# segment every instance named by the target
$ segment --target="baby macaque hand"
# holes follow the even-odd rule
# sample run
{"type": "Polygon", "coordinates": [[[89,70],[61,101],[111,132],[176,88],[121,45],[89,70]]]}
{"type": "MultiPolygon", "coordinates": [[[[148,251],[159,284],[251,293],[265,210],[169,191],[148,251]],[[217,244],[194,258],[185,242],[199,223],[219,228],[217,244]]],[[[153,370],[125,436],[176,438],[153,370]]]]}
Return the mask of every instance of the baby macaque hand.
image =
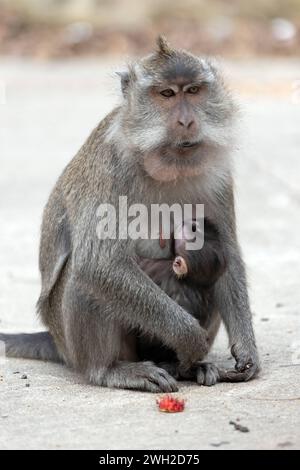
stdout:
{"type": "Polygon", "coordinates": [[[179,278],[184,276],[187,275],[188,271],[187,263],[186,263],[185,259],[181,256],[176,256],[176,257],[173,263],[173,270],[177,276],[179,278]]]}

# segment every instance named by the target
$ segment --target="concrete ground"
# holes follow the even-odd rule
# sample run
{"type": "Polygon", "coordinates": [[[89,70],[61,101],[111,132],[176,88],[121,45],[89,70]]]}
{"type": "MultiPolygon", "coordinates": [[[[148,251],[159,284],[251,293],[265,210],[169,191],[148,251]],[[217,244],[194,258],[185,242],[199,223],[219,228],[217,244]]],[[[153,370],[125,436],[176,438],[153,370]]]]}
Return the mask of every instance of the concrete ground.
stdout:
{"type": "MultiPolygon", "coordinates": [[[[236,156],[237,202],[240,238],[248,269],[255,328],[262,361],[262,372],[259,378],[248,383],[219,385],[209,388],[183,383],[178,395],[188,400],[185,413],[170,415],[157,412],[155,395],[128,391],[110,390],[86,385],[81,377],[61,366],[34,361],[0,358],[0,449],[137,449],[295,449],[300,447],[300,236],[300,157],[300,63],[288,61],[263,62],[227,64],[228,75],[234,88],[238,90],[244,118],[240,149],[236,156]],[[234,429],[231,419],[249,428],[249,432],[243,433],[234,429]]],[[[99,120],[112,107],[114,92],[111,77],[112,64],[95,62],[44,63],[18,62],[1,59],[0,67],[0,331],[33,331],[41,329],[35,314],[35,305],[40,286],[37,264],[39,232],[41,213],[49,192],[60,172],[99,120]]],[[[222,330],[211,355],[219,363],[229,362],[226,335],[222,330]]]]}

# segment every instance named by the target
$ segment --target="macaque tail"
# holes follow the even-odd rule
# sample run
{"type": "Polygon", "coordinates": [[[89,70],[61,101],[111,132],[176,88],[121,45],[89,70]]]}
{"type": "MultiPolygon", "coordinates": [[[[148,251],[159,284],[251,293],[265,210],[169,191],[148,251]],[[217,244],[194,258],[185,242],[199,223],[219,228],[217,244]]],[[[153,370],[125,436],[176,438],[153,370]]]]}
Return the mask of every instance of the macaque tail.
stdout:
{"type": "Polygon", "coordinates": [[[4,352],[7,357],[34,359],[57,362],[62,362],[54,342],[49,332],[37,332],[39,333],[21,334],[6,334],[0,333],[0,347],[2,341],[4,344],[4,352]]]}

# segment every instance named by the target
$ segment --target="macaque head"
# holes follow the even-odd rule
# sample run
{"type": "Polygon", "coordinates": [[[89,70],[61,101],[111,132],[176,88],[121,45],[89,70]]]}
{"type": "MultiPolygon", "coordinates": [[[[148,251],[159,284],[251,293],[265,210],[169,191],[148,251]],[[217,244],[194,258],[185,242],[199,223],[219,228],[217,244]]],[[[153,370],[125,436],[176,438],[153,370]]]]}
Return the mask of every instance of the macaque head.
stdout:
{"type": "Polygon", "coordinates": [[[236,108],[216,66],[207,59],[198,57],[186,51],[173,49],[164,38],[159,37],[157,43],[158,48],[155,52],[131,65],[127,70],[119,74],[121,78],[121,86],[124,100],[122,106],[122,117],[120,125],[127,142],[137,149],[141,154],[161,149],[160,157],[166,161],[182,161],[189,162],[194,165],[207,155],[212,148],[215,152],[222,147],[224,154],[224,147],[231,143],[232,134],[231,130],[236,108]]]}
{"type": "Polygon", "coordinates": [[[220,242],[218,231],[215,226],[206,219],[204,219],[204,243],[202,249],[192,250],[186,249],[187,242],[195,236],[195,230],[201,230],[197,224],[187,224],[183,227],[182,234],[182,238],[174,240],[174,244],[175,258],[172,267],[174,272],[178,278],[184,278],[199,285],[208,287],[214,284],[217,280],[224,272],[226,268],[226,260],[224,251],[220,242]]]}

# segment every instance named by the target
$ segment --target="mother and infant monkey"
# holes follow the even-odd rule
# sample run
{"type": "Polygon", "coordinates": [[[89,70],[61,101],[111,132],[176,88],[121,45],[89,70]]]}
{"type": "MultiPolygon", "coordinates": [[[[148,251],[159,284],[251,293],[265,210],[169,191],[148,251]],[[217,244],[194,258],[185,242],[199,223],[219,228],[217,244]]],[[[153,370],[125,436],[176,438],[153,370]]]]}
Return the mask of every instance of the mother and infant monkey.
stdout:
{"type": "MultiPolygon", "coordinates": [[[[250,380],[258,373],[259,362],[248,299],[245,270],[236,235],[233,186],[230,164],[236,108],[217,68],[211,61],[171,47],[164,38],[159,37],[157,50],[129,66],[127,71],[121,73],[122,103],[101,121],[60,177],[44,210],[40,249],[41,293],[38,303],[38,312],[48,331],[30,334],[0,334],[0,340],[5,341],[7,356],[32,358],[62,362],[83,374],[90,383],[103,386],[158,392],[177,391],[177,378],[188,378],[204,385],[210,385],[223,380],[234,382],[250,380]],[[138,260],[135,239],[100,239],[97,233],[97,209],[103,202],[118,207],[119,195],[127,196],[128,205],[139,203],[150,209],[152,204],[204,205],[207,234],[202,253],[185,253],[175,244],[174,260],[166,260],[168,269],[158,268],[155,274],[155,262],[138,260]],[[214,364],[202,362],[211,347],[221,321],[225,324],[233,357],[236,362],[235,369],[221,370],[214,364]],[[175,276],[176,269],[186,270],[182,261],[187,263],[187,274],[182,279],[175,276]],[[175,258],[178,253],[182,257],[177,267],[175,258]],[[200,279],[206,273],[211,280],[200,279]]],[[[149,240],[150,252],[152,244],[158,240],[149,240]]]]}

